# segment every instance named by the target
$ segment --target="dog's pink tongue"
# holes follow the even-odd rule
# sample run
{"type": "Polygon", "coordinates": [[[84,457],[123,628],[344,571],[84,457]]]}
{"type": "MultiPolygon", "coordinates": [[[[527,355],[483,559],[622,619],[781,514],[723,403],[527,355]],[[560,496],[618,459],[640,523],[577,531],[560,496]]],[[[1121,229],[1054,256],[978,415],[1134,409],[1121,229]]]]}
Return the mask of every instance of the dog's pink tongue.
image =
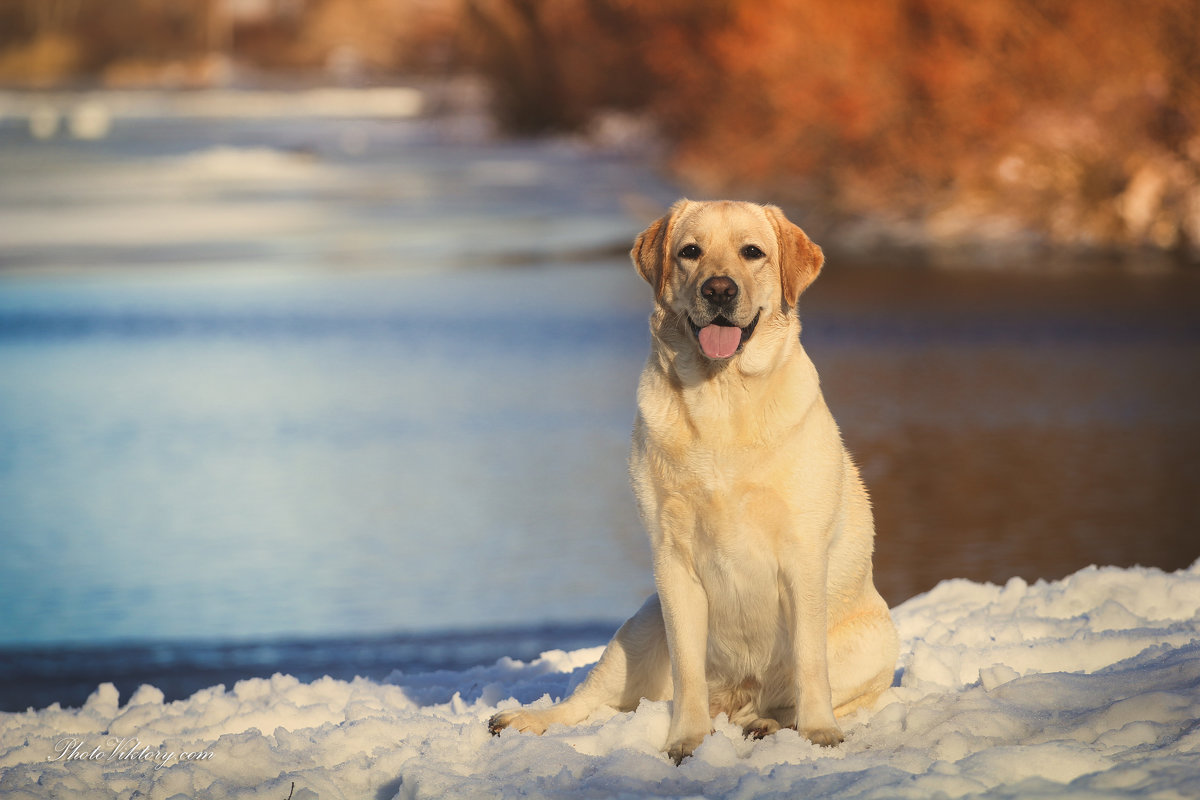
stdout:
{"type": "Polygon", "coordinates": [[[742,333],[741,328],[715,325],[707,326],[699,331],[699,342],[704,353],[710,358],[728,358],[735,353],[740,343],[742,333]]]}

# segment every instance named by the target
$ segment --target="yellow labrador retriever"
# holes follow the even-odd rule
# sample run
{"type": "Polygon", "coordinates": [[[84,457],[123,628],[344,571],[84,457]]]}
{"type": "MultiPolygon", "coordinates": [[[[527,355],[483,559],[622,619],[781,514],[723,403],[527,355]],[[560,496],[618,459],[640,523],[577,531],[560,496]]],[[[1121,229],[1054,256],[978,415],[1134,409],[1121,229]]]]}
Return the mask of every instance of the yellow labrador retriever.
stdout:
{"type": "Polygon", "coordinates": [[[843,741],[836,717],[874,701],[892,682],[899,642],[887,607],[872,582],[873,519],[868,496],[821,393],[816,371],[799,340],[798,298],[823,267],[823,252],[776,207],[734,202],[680,202],[639,236],[631,254],[639,273],[655,288],[656,304],[650,319],[653,346],[639,383],[630,467],[633,487],[651,543],[657,592],[616,634],[585,681],[565,700],[545,709],[521,708],[497,713],[489,723],[494,734],[507,727],[541,734],[552,723],[575,724],[603,705],[630,711],[643,699],[673,699],[666,751],[676,763],[689,756],[711,730],[711,719],[723,711],[750,736],[764,737],[786,725],[822,746],[843,741]]]}

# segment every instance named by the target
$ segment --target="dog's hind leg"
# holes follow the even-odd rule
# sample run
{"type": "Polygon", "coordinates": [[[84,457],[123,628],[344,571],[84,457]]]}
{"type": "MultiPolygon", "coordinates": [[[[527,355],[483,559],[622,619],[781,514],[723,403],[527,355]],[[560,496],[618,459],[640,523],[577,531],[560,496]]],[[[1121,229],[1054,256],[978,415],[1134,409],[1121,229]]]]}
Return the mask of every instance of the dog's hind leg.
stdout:
{"type": "Polygon", "coordinates": [[[508,727],[540,734],[553,724],[571,725],[582,721],[600,707],[609,706],[624,711],[635,709],[643,698],[655,700],[670,698],[672,691],[671,671],[661,607],[657,595],[653,595],[643,605],[616,633],[587,677],[568,698],[546,709],[519,708],[498,713],[489,720],[489,728],[494,735],[508,727]]]}
{"type": "Polygon", "coordinates": [[[841,717],[859,708],[871,706],[880,695],[891,686],[898,657],[899,645],[897,634],[886,604],[874,590],[865,601],[863,611],[847,619],[829,631],[829,658],[832,695],[836,716],[841,717]]]}

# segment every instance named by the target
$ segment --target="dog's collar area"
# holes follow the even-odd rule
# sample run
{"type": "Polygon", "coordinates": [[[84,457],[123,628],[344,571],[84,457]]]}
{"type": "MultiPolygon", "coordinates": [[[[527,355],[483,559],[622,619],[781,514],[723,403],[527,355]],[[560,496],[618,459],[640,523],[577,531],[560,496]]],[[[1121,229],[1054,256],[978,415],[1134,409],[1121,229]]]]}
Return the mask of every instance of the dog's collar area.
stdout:
{"type": "Polygon", "coordinates": [[[761,317],[762,309],[760,308],[748,325],[744,327],[738,326],[723,315],[717,315],[705,325],[699,325],[688,315],[687,320],[693,334],[701,345],[702,350],[709,358],[727,358],[739,352],[752,335],[761,317]],[[703,332],[715,328],[729,328],[738,330],[736,345],[726,351],[711,352],[706,337],[703,332]]]}

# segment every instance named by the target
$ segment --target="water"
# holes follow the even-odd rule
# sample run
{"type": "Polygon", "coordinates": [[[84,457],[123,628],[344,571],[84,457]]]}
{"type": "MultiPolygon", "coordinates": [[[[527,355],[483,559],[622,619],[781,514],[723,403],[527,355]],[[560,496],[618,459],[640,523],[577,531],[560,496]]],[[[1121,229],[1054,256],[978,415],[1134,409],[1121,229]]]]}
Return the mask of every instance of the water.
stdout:
{"type": "Polygon", "coordinates": [[[1011,577],[1057,578],[1089,564],[1183,568],[1200,556],[1200,403],[1200,282],[1195,275],[1125,276],[1109,274],[1057,277],[1036,274],[955,274],[830,270],[812,290],[806,335],[828,399],[872,493],[877,523],[876,581],[893,605],[949,576],[1002,583],[1011,577]]]}
{"type": "Polygon", "coordinates": [[[4,436],[3,526],[12,542],[0,596],[9,613],[0,624],[0,641],[41,643],[150,638],[253,638],[274,635],[365,634],[585,619],[634,603],[628,589],[647,590],[648,578],[625,579],[619,537],[633,538],[636,521],[623,486],[633,384],[647,345],[636,277],[608,269],[574,268],[553,272],[330,276],[231,287],[200,282],[17,283],[4,292],[0,360],[4,436]],[[469,300],[503,297],[502,309],[474,306],[469,300]]]}
{"type": "MultiPolygon", "coordinates": [[[[3,707],[80,701],[98,680],[149,681],[181,695],[215,682],[282,669],[302,677],[450,667],[600,642],[651,590],[649,555],[624,476],[634,388],[646,348],[650,293],[620,254],[645,221],[636,210],[669,202],[675,192],[637,157],[565,143],[499,143],[464,135],[458,121],[194,120],[149,116],[118,123],[103,141],[31,141],[18,119],[0,122],[0,480],[0,677],[3,707]]],[[[804,300],[805,342],[821,373],[827,398],[872,491],[878,523],[877,584],[893,604],[948,578],[1058,577],[1090,563],[1182,567],[1199,556],[1200,298],[1196,276],[968,274],[832,263],[804,300]]]]}

